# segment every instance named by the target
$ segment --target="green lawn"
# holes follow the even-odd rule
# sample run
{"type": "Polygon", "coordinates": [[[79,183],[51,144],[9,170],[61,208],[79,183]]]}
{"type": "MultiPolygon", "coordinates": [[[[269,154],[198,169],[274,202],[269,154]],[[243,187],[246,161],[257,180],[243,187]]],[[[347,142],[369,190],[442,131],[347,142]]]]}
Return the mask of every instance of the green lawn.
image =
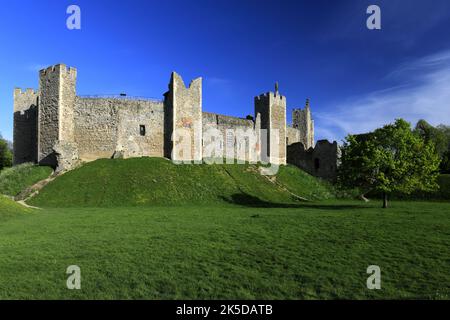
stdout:
{"type": "Polygon", "coordinates": [[[378,202],[369,203],[334,201],[285,205],[267,204],[262,209],[254,203],[249,207],[232,205],[111,208],[57,208],[38,210],[19,209],[5,199],[0,205],[0,216],[9,210],[8,219],[0,220],[0,299],[72,299],[76,298],[113,299],[170,299],[183,298],[266,299],[405,298],[450,299],[450,203],[392,202],[392,209],[382,210],[378,202]],[[372,292],[366,288],[366,268],[370,265],[380,265],[382,273],[382,290],[372,292]],[[70,265],[80,265],[82,274],[82,290],[66,290],[66,268],[70,265]]]}

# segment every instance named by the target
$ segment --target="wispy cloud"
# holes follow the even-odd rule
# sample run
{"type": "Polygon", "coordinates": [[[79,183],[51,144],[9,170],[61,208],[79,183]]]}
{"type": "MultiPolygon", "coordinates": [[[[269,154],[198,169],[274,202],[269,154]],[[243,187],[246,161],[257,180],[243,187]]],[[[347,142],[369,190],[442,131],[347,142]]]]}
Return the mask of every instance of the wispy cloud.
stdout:
{"type": "Polygon", "coordinates": [[[380,91],[372,92],[364,96],[350,98],[346,101],[326,109],[335,111],[326,113],[316,113],[315,118],[318,138],[341,140],[349,133],[355,134],[371,131],[385,124],[393,122],[397,118],[403,118],[415,124],[419,119],[424,119],[434,125],[442,124],[450,124],[450,51],[440,52],[402,65],[385,77],[391,81],[395,81],[396,85],[380,91]]]}

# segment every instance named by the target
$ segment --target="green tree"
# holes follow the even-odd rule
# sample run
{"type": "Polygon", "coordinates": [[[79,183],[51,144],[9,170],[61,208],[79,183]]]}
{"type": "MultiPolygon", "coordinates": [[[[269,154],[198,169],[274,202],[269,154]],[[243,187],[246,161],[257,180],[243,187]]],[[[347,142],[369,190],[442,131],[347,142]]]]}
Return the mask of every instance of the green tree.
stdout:
{"type": "Polygon", "coordinates": [[[2,138],[1,134],[0,137],[0,170],[4,169],[3,168],[12,166],[13,156],[12,152],[9,145],[8,141],[2,138]]]}
{"type": "Polygon", "coordinates": [[[441,166],[440,168],[443,173],[450,172],[450,126],[441,125],[434,127],[424,120],[419,120],[416,126],[414,131],[420,135],[426,142],[430,142],[434,143],[437,152],[441,158],[441,166]]]}
{"type": "Polygon", "coordinates": [[[368,134],[362,135],[349,135],[344,143],[342,150],[341,164],[338,177],[340,183],[347,187],[357,188],[361,190],[362,197],[370,191],[378,191],[383,193],[383,208],[388,208],[388,196],[393,193],[400,192],[407,194],[417,190],[428,191],[436,190],[438,186],[436,180],[439,173],[440,158],[436,151],[433,143],[425,141],[420,135],[412,131],[409,123],[402,119],[397,119],[394,124],[387,125],[368,134]]]}

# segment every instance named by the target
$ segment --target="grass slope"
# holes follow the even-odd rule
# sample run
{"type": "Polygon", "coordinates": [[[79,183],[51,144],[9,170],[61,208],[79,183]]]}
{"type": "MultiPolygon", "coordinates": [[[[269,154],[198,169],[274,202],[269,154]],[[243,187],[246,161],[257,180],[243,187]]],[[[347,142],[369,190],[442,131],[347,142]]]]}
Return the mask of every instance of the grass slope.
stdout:
{"type": "MultiPolygon", "coordinates": [[[[281,187],[276,186],[267,179],[259,174],[256,166],[248,165],[176,165],[167,160],[159,158],[135,158],[124,160],[99,160],[86,164],[80,168],[65,174],[49,184],[34,198],[29,203],[35,206],[44,207],[102,207],[164,205],[229,203],[261,206],[275,203],[284,204],[295,202],[293,197],[281,187]]],[[[309,199],[326,199],[332,197],[331,188],[313,177],[294,167],[281,167],[277,180],[285,186],[291,192],[309,199]]]]}
{"type": "Polygon", "coordinates": [[[5,169],[0,172],[0,194],[11,196],[16,196],[22,191],[40,181],[48,178],[53,171],[50,167],[43,167],[28,163],[5,169]]]}
{"type": "Polygon", "coordinates": [[[4,222],[9,219],[15,217],[23,215],[23,214],[32,212],[32,210],[24,207],[22,206],[2,195],[0,195],[0,223],[4,222]]]}
{"type": "Polygon", "coordinates": [[[236,206],[208,206],[109,208],[81,209],[73,208],[41,210],[22,219],[12,219],[0,224],[0,299],[89,299],[176,299],[214,299],[331,299],[340,298],[369,299],[405,298],[450,299],[450,258],[448,247],[450,240],[450,203],[393,202],[390,210],[381,210],[378,203],[344,202],[302,203],[289,208],[260,208],[236,206]],[[366,270],[369,265],[381,266],[382,290],[366,289],[366,270]],[[74,264],[81,267],[81,290],[68,290],[66,268],[74,264]]]}

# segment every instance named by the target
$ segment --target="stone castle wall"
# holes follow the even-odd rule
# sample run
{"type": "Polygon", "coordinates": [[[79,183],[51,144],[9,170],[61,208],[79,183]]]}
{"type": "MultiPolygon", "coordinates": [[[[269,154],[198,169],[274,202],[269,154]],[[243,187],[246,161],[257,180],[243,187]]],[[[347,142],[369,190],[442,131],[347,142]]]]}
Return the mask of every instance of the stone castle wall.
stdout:
{"type": "Polygon", "coordinates": [[[37,135],[38,99],[39,93],[30,88],[23,92],[21,89],[14,89],[14,121],[13,138],[14,142],[13,147],[14,159],[13,161],[15,165],[28,162],[37,162],[37,135]]]}
{"type": "Polygon", "coordinates": [[[244,161],[258,161],[258,140],[257,131],[260,129],[254,124],[258,123],[251,119],[246,119],[228,116],[205,112],[203,112],[202,121],[204,141],[203,146],[203,153],[205,157],[220,157],[236,159],[244,161]],[[212,154],[207,150],[209,145],[213,144],[215,142],[216,136],[219,141],[217,150],[220,155],[212,154]],[[210,134],[214,136],[214,138],[209,139],[210,134]],[[210,130],[212,129],[216,130],[216,133],[210,130]]]}
{"type": "Polygon", "coordinates": [[[58,170],[69,170],[80,161],[89,161],[101,158],[122,157],[126,158],[146,156],[170,158],[177,161],[199,161],[210,156],[208,135],[213,128],[220,141],[219,156],[247,161],[268,161],[275,164],[294,163],[314,175],[332,179],[337,166],[337,143],[320,142],[314,149],[314,123],[308,101],[304,110],[293,109],[293,126],[286,126],[286,98],[278,93],[278,84],[274,91],[255,97],[255,117],[240,118],[221,115],[202,111],[202,78],[194,79],[187,88],[179,74],[172,73],[168,91],[164,95],[164,101],[158,101],[123,97],[109,98],[90,98],[77,96],[76,91],[77,70],[61,64],[40,71],[39,91],[28,90],[23,93],[19,88],[14,91],[14,148],[15,163],[34,162],[53,166],[58,170]],[[186,141],[176,135],[180,131],[190,134],[190,140],[186,141]],[[278,131],[277,140],[272,133],[278,131]]]}
{"type": "Polygon", "coordinates": [[[164,125],[163,102],[159,102],[147,100],[109,99],[87,98],[77,98],[75,106],[75,141],[77,145],[80,159],[88,161],[100,158],[110,158],[118,154],[125,158],[146,156],[159,157],[164,157],[164,125]]]}
{"type": "Polygon", "coordinates": [[[332,143],[326,140],[319,140],[314,148],[305,149],[304,145],[300,142],[288,146],[288,162],[295,165],[314,176],[329,180],[335,180],[340,156],[340,150],[336,141],[332,143]]]}

